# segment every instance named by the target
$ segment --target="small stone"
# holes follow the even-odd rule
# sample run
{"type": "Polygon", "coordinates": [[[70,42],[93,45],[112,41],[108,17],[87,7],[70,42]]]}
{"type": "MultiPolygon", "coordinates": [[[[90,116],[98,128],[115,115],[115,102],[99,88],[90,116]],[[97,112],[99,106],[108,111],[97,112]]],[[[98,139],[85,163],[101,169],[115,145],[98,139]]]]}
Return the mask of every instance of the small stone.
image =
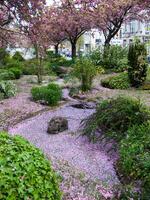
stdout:
{"type": "Polygon", "coordinates": [[[52,118],[48,124],[48,127],[47,132],[50,134],[56,134],[60,132],[62,132],[66,130],[68,130],[68,120],[66,118],[62,117],[56,117],[52,118]]]}

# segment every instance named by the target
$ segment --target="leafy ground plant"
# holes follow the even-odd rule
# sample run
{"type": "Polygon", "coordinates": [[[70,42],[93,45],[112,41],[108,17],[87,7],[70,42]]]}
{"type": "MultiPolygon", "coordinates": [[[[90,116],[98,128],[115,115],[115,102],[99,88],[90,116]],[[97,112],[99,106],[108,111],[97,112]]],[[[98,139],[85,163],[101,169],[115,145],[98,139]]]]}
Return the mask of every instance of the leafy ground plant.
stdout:
{"type": "Polygon", "coordinates": [[[61,193],[58,186],[57,178],[49,163],[49,161],[45,159],[41,151],[37,149],[21,137],[19,136],[12,137],[5,133],[0,133],[0,178],[1,176],[0,185],[0,199],[13,199],[11,200],[20,199],[33,199],[37,200],[41,199],[56,200],[61,200],[61,193]]]}

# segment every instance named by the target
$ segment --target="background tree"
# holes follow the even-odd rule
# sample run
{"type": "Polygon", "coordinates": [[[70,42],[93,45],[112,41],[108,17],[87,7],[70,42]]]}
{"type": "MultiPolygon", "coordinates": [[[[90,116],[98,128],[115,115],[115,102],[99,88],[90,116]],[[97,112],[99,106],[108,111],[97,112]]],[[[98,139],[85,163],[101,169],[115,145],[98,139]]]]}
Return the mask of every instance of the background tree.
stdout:
{"type": "Polygon", "coordinates": [[[72,58],[75,58],[76,56],[76,47],[78,39],[88,30],[90,29],[90,25],[91,25],[88,19],[86,14],[86,10],[85,10],[75,1],[65,0],[61,0],[61,4],[57,6],[57,8],[54,16],[53,16],[55,19],[55,26],[61,28],[61,33],[63,33],[70,42],[71,44],[72,54],[72,58]]]}
{"type": "Polygon", "coordinates": [[[65,32],[63,32],[61,26],[57,26],[57,16],[55,15],[57,8],[52,6],[47,9],[46,8],[45,19],[45,24],[46,28],[45,29],[47,36],[48,39],[50,44],[53,45],[54,45],[55,49],[55,54],[58,55],[58,50],[59,46],[66,38],[65,32]]]}

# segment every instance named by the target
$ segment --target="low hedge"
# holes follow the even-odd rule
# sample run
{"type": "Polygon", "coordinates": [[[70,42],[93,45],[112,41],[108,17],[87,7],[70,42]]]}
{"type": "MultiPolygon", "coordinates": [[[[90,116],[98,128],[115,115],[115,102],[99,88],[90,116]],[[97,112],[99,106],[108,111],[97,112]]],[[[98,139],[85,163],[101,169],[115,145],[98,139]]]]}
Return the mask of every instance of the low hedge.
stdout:
{"type": "Polygon", "coordinates": [[[44,101],[49,105],[54,106],[58,104],[58,103],[61,99],[62,95],[62,91],[61,88],[56,84],[52,83],[47,86],[37,87],[33,87],[31,91],[32,96],[33,100],[38,101],[44,101]]]}
{"type": "Polygon", "coordinates": [[[45,159],[45,158],[41,151],[34,147],[21,137],[19,136],[12,137],[5,133],[0,133],[0,191],[0,199],[6,200],[7,199],[15,200],[18,199],[30,199],[39,200],[39,199],[43,200],[47,199],[48,200],[61,200],[61,193],[58,186],[57,178],[55,174],[50,165],[49,161],[45,159]]]}

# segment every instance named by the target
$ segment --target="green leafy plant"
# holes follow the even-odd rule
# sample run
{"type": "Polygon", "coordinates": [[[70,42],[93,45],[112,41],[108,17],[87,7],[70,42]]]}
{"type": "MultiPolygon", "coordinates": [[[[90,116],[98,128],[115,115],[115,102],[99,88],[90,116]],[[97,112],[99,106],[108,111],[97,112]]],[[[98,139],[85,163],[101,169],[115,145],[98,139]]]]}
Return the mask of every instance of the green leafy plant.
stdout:
{"type": "Polygon", "coordinates": [[[139,180],[142,181],[141,184],[141,188],[142,192],[140,200],[141,199],[146,200],[150,199],[150,195],[149,191],[150,185],[150,150],[149,152],[150,144],[150,124],[149,122],[141,125],[134,125],[132,128],[128,129],[126,137],[121,141],[119,150],[120,152],[120,158],[118,164],[118,166],[121,171],[124,175],[129,181],[131,184],[131,181],[139,180]]]}
{"type": "Polygon", "coordinates": [[[61,193],[59,189],[57,178],[48,160],[44,157],[43,153],[32,145],[27,142],[26,140],[19,136],[12,137],[5,133],[0,133],[0,178],[1,176],[0,183],[0,199],[32,199],[37,200],[42,199],[57,200],[61,200],[61,193]]]}
{"type": "Polygon", "coordinates": [[[33,99],[33,100],[37,101],[41,100],[39,101],[44,101],[49,105],[54,106],[58,104],[58,103],[61,99],[62,95],[62,91],[61,88],[56,84],[52,83],[47,86],[37,87],[33,87],[31,91],[33,99]]]}
{"type": "Polygon", "coordinates": [[[124,72],[120,74],[115,76],[112,76],[102,80],[101,82],[102,86],[107,87],[105,88],[116,89],[128,89],[130,86],[129,77],[128,79],[128,74],[125,72],[124,72]]]}
{"type": "Polygon", "coordinates": [[[147,107],[144,106],[140,101],[135,98],[127,97],[119,97],[115,99],[113,99],[105,100],[101,102],[99,106],[97,108],[96,112],[92,115],[86,120],[84,122],[84,126],[85,128],[84,133],[90,137],[94,137],[96,129],[99,128],[101,129],[103,133],[106,137],[108,136],[113,138],[119,141],[123,138],[124,138],[129,127],[130,127],[137,124],[139,125],[144,123],[145,122],[150,119],[150,113],[147,107]]]}
{"type": "Polygon", "coordinates": [[[77,60],[74,67],[73,72],[72,74],[81,81],[81,89],[83,92],[87,91],[91,89],[93,80],[94,78],[98,73],[99,72],[97,67],[95,66],[94,65],[92,61],[90,59],[86,58],[82,58],[78,60],[77,60]]]}
{"type": "Polygon", "coordinates": [[[16,95],[17,89],[16,90],[16,85],[11,81],[0,81],[0,94],[1,92],[4,96],[4,98],[8,98],[16,95]]]}
{"type": "Polygon", "coordinates": [[[138,87],[142,85],[146,79],[147,73],[148,64],[146,60],[147,55],[147,51],[145,45],[139,41],[138,40],[133,44],[131,44],[129,48],[128,59],[129,61],[128,74],[130,82],[133,87],[138,87]]]}

